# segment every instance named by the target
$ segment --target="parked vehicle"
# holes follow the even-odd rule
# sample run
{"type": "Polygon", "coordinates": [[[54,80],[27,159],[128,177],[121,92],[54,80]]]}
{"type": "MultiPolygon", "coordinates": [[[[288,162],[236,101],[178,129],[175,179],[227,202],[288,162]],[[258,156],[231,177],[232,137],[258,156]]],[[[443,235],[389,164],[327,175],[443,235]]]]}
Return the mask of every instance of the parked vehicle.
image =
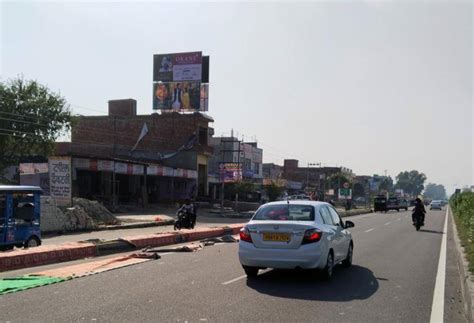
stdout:
{"type": "Polygon", "coordinates": [[[405,199],[400,199],[399,201],[399,205],[400,209],[405,209],[405,211],[408,211],[408,201],[405,199]]]}
{"type": "Polygon", "coordinates": [[[442,210],[442,206],[440,201],[435,200],[430,203],[430,210],[434,210],[434,209],[438,210],[442,210]]]}
{"type": "Polygon", "coordinates": [[[288,200],[311,200],[310,196],[303,194],[297,194],[299,195],[294,195],[288,196],[288,200]]]}
{"type": "Polygon", "coordinates": [[[387,198],[384,196],[378,196],[374,198],[374,212],[386,212],[387,210],[387,198]]]}
{"type": "Polygon", "coordinates": [[[331,278],[334,266],[339,263],[346,267],[352,266],[353,246],[352,236],[347,229],[355,226],[351,221],[343,222],[335,209],[329,203],[312,201],[284,201],[265,204],[258,209],[249,223],[240,232],[239,253],[239,259],[247,276],[252,277],[257,276],[259,269],[269,268],[286,269],[319,269],[327,279],[331,278]]]}
{"type": "MultiPolygon", "coordinates": [[[[395,210],[400,211],[401,208],[405,208],[400,206],[400,200],[396,197],[390,197],[387,201],[387,211],[390,210],[395,210]]],[[[407,210],[407,205],[406,207],[407,210]]]]}
{"type": "Polygon", "coordinates": [[[17,247],[33,247],[41,245],[40,218],[40,202],[41,188],[34,186],[8,186],[0,185],[0,250],[8,250],[17,247]]]}

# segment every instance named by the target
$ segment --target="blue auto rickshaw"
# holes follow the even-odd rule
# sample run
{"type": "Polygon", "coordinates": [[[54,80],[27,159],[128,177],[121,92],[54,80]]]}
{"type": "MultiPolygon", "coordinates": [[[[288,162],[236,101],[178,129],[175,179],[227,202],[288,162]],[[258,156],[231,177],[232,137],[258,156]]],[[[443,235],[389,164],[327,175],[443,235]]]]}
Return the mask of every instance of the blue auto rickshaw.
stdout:
{"type": "Polygon", "coordinates": [[[23,247],[27,248],[41,245],[40,218],[40,202],[41,188],[36,186],[10,186],[0,185],[0,250],[8,250],[14,247],[23,247]]]}

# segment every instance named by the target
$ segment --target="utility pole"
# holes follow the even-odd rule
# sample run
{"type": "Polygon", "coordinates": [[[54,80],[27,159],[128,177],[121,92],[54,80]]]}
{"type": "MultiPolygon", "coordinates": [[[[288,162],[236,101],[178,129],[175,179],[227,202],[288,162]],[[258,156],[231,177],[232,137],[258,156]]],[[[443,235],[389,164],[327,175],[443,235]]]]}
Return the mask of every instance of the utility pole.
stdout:
{"type": "MultiPolygon", "coordinates": [[[[241,142],[240,142],[237,137],[238,151],[238,178],[237,180],[241,182],[243,178],[243,171],[242,166],[240,162],[240,156],[241,146],[241,142]]],[[[236,190],[235,201],[235,208],[236,212],[238,208],[238,202],[239,194],[238,190],[236,190]]],[[[242,145],[243,143],[243,139],[242,140],[242,145]]],[[[243,135],[241,136],[243,137],[243,135]]]]}
{"type": "Polygon", "coordinates": [[[224,207],[224,181],[225,173],[224,166],[225,168],[224,159],[224,149],[223,144],[224,142],[221,137],[221,144],[220,142],[221,150],[221,154],[222,156],[221,160],[221,164],[219,168],[221,180],[221,192],[220,196],[221,200],[221,209],[225,208],[224,207]]]}
{"type": "Polygon", "coordinates": [[[221,164],[222,168],[221,178],[222,176],[221,187],[222,191],[221,198],[221,207],[224,208],[224,188],[225,176],[224,166],[226,162],[225,154],[229,152],[231,153],[232,158],[230,162],[235,165],[237,163],[236,174],[237,180],[241,180],[240,179],[242,175],[242,171],[240,165],[240,144],[239,140],[233,137],[233,129],[231,133],[231,137],[228,141],[221,137],[221,150],[222,160],[221,164]],[[238,152],[238,156],[237,160],[235,160],[235,152],[238,152]],[[235,149],[235,145],[236,141],[239,146],[237,150],[235,149]],[[228,144],[232,145],[231,149],[227,149],[228,144]]]}

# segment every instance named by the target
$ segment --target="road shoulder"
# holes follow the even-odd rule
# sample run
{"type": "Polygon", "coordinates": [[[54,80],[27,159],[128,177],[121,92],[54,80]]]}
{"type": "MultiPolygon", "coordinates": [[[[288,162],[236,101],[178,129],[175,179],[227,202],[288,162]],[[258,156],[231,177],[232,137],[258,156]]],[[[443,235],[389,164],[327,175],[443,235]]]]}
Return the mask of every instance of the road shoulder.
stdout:
{"type": "Polygon", "coordinates": [[[468,282],[469,278],[466,274],[468,269],[467,264],[463,264],[464,259],[464,255],[462,254],[461,247],[451,212],[449,212],[448,219],[446,270],[445,295],[445,305],[444,322],[472,322],[472,320],[466,319],[471,316],[471,301],[470,288],[472,284],[468,282]],[[466,292],[470,294],[465,295],[466,292]]]}

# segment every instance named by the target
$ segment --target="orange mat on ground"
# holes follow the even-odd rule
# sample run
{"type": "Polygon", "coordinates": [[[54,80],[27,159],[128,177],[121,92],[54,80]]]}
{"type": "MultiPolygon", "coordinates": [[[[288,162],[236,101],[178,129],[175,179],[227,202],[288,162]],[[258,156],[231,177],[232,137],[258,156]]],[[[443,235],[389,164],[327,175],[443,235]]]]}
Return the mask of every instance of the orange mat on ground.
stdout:
{"type": "Polygon", "coordinates": [[[136,257],[136,255],[130,255],[124,256],[117,257],[96,261],[75,265],[58,268],[34,273],[29,276],[46,276],[68,278],[74,278],[86,276],[124,267],[142,263],[149,261],[154,259],[136,257]]]}

